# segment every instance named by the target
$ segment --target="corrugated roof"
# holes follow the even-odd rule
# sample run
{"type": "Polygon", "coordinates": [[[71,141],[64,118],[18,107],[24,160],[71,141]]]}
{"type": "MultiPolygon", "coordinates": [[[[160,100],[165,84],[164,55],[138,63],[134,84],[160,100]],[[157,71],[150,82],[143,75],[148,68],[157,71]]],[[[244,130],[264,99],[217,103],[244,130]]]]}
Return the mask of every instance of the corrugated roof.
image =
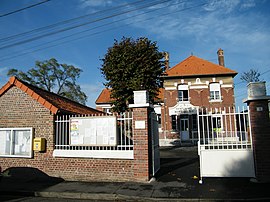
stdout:
{"type": "Polygon", "coordinates": [[[13,86],[15,86],[19,88],[30,96],[35,100],[51,111],[54,114],[60,113],[81,114],[98,114],[103,113],[95,109],[86,106],[66,98],[58,95],[54,93],[41,89],[26,82],[22,81],[15,77],[11,77],[9,81],[0,89],[0,97],[9,89],[13,86]]]}
{"type": "Polygon", "coordinates": [[[195,75],[197,76],[202,75],[200,76],[207,75],[230,75],[234,76],[238,73],[237,72],[228,68],[215,64],[206,60],[199,58],[195,56],[190,56],[183,61],[174,66],[166,71],[167,76],[191,76],[195,75]]]}
{"type": "MultiPolygon", "coordinates": [[[[110,104],[112,102],[112,98],[110,97],[111,93],[111,90],[107,88],[105,88],[105,90],[104,88],[98,97],[96,101],[96,104],[110,104]]],[[[159,90],[158,98],[157,96],[156,100],[160,100],[163,101],[164,99],[164,90],[165,89],[161,88],[159,90]]]]}

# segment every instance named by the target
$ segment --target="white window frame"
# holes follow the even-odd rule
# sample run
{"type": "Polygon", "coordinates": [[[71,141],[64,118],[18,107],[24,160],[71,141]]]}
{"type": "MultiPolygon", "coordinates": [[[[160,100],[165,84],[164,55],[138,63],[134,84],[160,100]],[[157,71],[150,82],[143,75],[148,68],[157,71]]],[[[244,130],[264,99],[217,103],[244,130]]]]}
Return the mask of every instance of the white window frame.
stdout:
{"type": "Polygon", "coordinates": [[[189,89],[187,84],[180,84],[182,85],[178,85],[178,98],[179,100],[177,101],[181,102],[185,102],[189,101],[189,89]],[[184,92],[182,91],[187,91],[187,97],[184,97],[184,92]],[[180,93],[181,95],[181,100],[180,97],[180,93]]]}
{"type": "Polygon", "coordinates": [[[209,83],[210,97],[210,101],[221,101],[221,87],[219,83],[211,83],[210,85],[209,83]],[[213,93],[213,96],[211,96],[211,93],[213,93]]]}
{"type": "Polygon", "coordinates": [[[6,157],[15,158],[13,157],[22,158],[32,158],[33,156],[33,128],[28,128],[24,127],[22,128],[0,128],[0,136],[1,134],[2,136],[1,132],[6,131],[5,135],[7,136],[5,137],[0,137],[0,152],[1,152],[2,147],[4,147],[4,143],[1,141],[5,140],[7,142],[7,137],[8,133],[6,132],[10,131],[10,135],[8,138],[10,138],[9,143],[10,141],[9,147],[10,145],[9,154],[2,154],[0,153],[0,157],[6,157]],[[30,147],[28,149],[29,151],[27,155],[14,154],[16,149],[16,146],[21,146],[22,144],[23,143],[16,144],[16,142],[15,135],[16,131],[29,131],[30,133],[28,142],[29,144],[25,145],[30,147]]]}

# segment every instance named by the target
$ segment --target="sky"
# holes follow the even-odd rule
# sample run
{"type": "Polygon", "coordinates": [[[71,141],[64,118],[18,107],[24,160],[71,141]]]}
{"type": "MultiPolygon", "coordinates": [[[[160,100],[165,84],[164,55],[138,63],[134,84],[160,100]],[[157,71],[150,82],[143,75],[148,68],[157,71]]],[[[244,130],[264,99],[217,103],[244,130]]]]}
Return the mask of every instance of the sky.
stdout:
{"type": "Polygon", "coordinates": [[[83,70],[78,81],[82,89],[88,96],[87,106],[95,107],[95,101],[103,88],[104,78],[100,70],[102,59],[115,40],[119,41],[124,37],[130,37],[134,39],[145,37],[156,43],[160,51],[167,51],[170,55],[170,66],[172,67],[192,54],[217,64],[217,51],[220,47],[224,50],[225,66],[238,72],[238,76],[234,77],[236,106],[243,105],[242,100],[247,97],[247,84],[240,80],[240,74],[253,68],[261,73],[261,80],[266,81],[267,93],[270,88],[270,0],[264,0],[138,0],[16,0],[0,0],[0,87],[8,81],[7,71],[12,67],[25,72],[34,67],[36,61],[42,61],[56,58],[58,62],[73,65],[83,70]]]}

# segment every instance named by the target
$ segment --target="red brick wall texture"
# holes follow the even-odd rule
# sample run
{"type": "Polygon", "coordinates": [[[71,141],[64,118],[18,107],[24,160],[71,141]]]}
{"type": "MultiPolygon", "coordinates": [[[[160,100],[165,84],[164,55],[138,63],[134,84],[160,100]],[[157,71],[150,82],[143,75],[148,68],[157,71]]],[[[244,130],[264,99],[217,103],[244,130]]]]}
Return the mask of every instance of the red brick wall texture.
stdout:
{"type": "MultiPolygon", "coordinates": [[[[221,92],[222,100],[221,102],[213,102],[209,101],[210,93],[208,88],[206,89],[190,89],[189,91],[190,103],[191,104],[195,106],[204,107],[209,109],[212,108],[226,108],[234,106],[234,89],[232,88],[221,88],[221,92]]],[[[179,138],[179,134],[172,133],[170,132],[172,128],[171,123],[171,118],[169,114],[169,107],[173,107],[177,104],[178,92],[177,90],[168,90],[164,92],[164,99],[165,105],[162,109],[162,129],[163,131],[167,131],[166,136],[166,138],[171,139],[179,138]],[[166,109],[166,114],[165,112],[166,109]]],[[[161,133],[160,134],[160,139],[162,139],[165,137],[165,133],[163,132],[161,133]]]]}
{"type": "MultiPolygon", "coordinates": [[[[65,158],[53,157],[54,141],[54,115],[42,105],[34,100],[29,96],[18,88],[14,86],[0,97],[0,128],[17,127],[33,127],[34,131],[34,137],[42,137],[46,138],[46,151],[42,153],[38,152],[34,152],[33,158],[18,158],[0,157],[0,166],[2,167],[2,171],[12,167],[29,167],[36,168],[50,176],[60,177],[66,180],[74,180],[89,181],[93,180],[104,181],[128,181],[132,180],[137,181],[148,181],[148,173],[145,174],[145,170],[139,167],[144,165],[148,161],[117,159],[104,159],[82,158],[65,158]]],[[[140,153],[134,148],[136,155],[143,159],[147,158],[146,151],[144,153],[140,153]]],[[[142,133],[140,138],[145,139],[144,131],[141,131],[142,133]]]]}
{"type": "Polygon", "coordinates": [[[268,104],[268,100],[255,100],[248,103],[250,111],[250,120],[252,128],[251,127],[253,145],[254,153],[255,166],[256,178],[261,182],[270,182],[270,145],[269,147],[270,141],[270,134],[269,136],[270,128],[269,111],[268,104]]]}

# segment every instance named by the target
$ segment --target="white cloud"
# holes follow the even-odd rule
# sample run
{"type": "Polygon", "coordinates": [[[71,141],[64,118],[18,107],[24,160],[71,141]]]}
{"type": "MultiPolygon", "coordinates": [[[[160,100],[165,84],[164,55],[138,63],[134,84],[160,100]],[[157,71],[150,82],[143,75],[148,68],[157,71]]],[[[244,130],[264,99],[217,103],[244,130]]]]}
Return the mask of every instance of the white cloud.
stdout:
{"type": "Polygon", "coordinates": [[[0,69],[0,75],[1,79],[2,77],[6,77],[7,73],[9,68],[7,67],[3,67],[1,68],[0,69]]]}
{"type": "MultiPolygon", "coordinates": [[[[144,29],[149,33],[156,34],[159,38],[170,39],[193,38],[198,42],[213,43],[213,41],[225,41],[234,45],[241,44],[251,44],[255,45],[261,42],[268,41],[269,30],[259,28],[268,23],[268,20],[258,13],[248,14],[240,14],[236,15],[235,12],[239,12],[240,7],[250,8],[256,5],[253,1],[244,1],[242,2],[238,0],[226,0],[218,1],[214,0],[202,8],[197,8],[173,14],[164,16],[165,17],[157,17],[156,19],[139,23],[134,22],[133,26],[144,29]],[[229,15],[228,12],[232,12],[236,11],[229,15]]],[[[140,18],[148,19],[149,15],[145,15],[140,18]]]]}
{"type": "Polygon", "coordinates": [[[240,4],[240,0],[212,0],[208,1],[208,4],[203,7],[206,11],[211,11],[209,12],[216,11],[221,11],[225,13],[229,13],[236,9],[239,4],[240,4]]]}
{"type": "Polygon", "coordinates": [[[6,75],[9,68],[7,67],[2,67],[4,68],[0,68],[0,88],[6,83],[8,78],[7,77],[6,75]]]}
{"type": "Polygon", "coordinates": [[[248,9],[256,6],[256,4],[254,0],[247,0],[245,1],[244,1],[240,8],[242,10],[247,10],[248,9]]]}
{"type": "Polygon", "coordinates": [[[82,8],[87,8],[100,7],[104,7],[112,4],[113,3],[112,0],[81,0],[80,3],[81,1],[80,6],[82,8]]]}

